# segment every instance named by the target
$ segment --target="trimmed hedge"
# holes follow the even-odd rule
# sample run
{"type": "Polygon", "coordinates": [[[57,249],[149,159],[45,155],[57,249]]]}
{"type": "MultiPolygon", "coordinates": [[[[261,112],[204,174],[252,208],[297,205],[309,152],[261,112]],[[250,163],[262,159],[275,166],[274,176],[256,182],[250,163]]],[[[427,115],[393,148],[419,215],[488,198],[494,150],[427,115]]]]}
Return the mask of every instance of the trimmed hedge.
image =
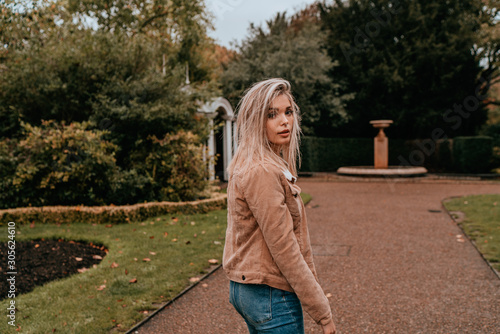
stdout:
{"type": "MultiPolygon", "coordinates": [[[[419,139],[415,140],[389,139],[389,165],[396,166],[423,166],[430,172],[443,172],[476,173],[488,172],[491,168],[492,154],[492,139],[488,137],[458,137],[454,139],[419,139]]],[[[334,172],[339,168],[345,166],[374,166],[374,143],[372,138],[327,138],[303,137],[301,146],[302,158],[302,165],[299,172],[334,172]]]]}
{"type": "Polygon", "coordinates": [[[455,167],[459,172],[468,173],[482,173],[487,172],[491,169],[490,162],[492,157],[493,141],[492,137],[480,136],[475,137],[456,137],[453,141],[453,154],[455,167]]]}
{"type": "Polygon", "coordinates": [[[112,224],[127,223],[133,221],[141,221],[154,216],[176,213],[189,214],[200,213],[204,213],[215,210],[223,209],[227,207],[227,195],[217,193],[212,198],[202,200],[187,202],[155,202],[121,206],[98,206],[94,207],[82,206],[61,206],[31,207],[0,210],[0,226],[5,225],[10,221],[20,224],[25,224],[34,222],[39,223],[69,223],[80,222],[100,224],[112,224]]]}
{"type": "Polygon", "coordinates": [[[329,138],[303,137],[301,145],[302,161],[301,172],[334,172],[340,167],[344,166],[365,165],[373,165],[373,139],[365,138],[329,138]]]}

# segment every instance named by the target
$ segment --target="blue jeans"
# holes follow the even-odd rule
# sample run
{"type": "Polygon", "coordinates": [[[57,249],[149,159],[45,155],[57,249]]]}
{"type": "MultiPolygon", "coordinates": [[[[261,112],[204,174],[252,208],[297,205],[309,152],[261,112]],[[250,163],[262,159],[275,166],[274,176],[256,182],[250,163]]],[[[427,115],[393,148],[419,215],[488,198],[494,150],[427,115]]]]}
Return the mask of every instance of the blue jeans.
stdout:
{"type": "Polygon", "coordinates": [[[230,302],[244,319],[248,327],[250,334],[264,333],[281,334],[304,334],[304,327],[303,316],[301,304],[296,294],[265,285],[249,284],[243,284],[230,281],[230,302]]]}

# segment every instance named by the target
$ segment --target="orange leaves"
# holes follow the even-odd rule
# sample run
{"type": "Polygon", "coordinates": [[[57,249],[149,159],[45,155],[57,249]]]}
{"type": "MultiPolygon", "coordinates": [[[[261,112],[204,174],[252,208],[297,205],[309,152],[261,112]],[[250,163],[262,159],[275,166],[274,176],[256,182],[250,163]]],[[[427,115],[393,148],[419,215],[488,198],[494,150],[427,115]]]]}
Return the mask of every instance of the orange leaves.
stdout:
{"type": "Polygon", "coordinates": [[[130,280],[129,283],[137,283],[137,278],[134,278],[130,280]]]}
{"type": "Polygon", "coordinates": [[[211,259],[207,261],[211,264],[218,264],[218,260],[216,259],[211,259]]]}
{"type": "Polygon", "coordinates": [[[119,264],[115,262],[113,262],[110,267],[112,268],[116,268],[119,267],[119,264]]]}

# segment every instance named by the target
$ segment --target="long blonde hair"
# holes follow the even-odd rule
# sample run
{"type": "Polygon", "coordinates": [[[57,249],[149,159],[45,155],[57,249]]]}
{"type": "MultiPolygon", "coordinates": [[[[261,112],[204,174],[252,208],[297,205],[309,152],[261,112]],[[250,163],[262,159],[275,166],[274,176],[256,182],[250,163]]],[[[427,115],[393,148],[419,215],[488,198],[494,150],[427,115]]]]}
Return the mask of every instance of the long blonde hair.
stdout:
{"type": "Polygon", "coordinates": [[[236,170],[243,173],[253,164],[259,162],[267,162],[288,170],[297,177],[297,164],[300,164],[300,118],[299,109],[295,102],[291,92],[291,86],[288,81],[280,78],[274,78],[255,83],[246,91],[238,106],[237,119],[237,150],[227,170],[231,176],[236,170]],[[267,137],[266,124],[271,103],[280,95],[285,95],[289,100],[292,106],[294,113],[293,126],[290,143],[279,148],[280,154],[275,153],[267,137]]]}

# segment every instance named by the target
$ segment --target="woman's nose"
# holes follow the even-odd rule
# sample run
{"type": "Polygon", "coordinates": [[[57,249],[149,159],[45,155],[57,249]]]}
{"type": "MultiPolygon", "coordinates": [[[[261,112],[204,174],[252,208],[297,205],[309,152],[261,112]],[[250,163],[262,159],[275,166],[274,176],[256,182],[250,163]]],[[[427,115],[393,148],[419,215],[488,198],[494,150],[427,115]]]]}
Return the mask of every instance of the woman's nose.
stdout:
{"type": "Polygon", "coordinates": [[[280,115],[281,124],[286,125],[284,124],[288,124],[288,119],[284,113],[280,115]]]}

